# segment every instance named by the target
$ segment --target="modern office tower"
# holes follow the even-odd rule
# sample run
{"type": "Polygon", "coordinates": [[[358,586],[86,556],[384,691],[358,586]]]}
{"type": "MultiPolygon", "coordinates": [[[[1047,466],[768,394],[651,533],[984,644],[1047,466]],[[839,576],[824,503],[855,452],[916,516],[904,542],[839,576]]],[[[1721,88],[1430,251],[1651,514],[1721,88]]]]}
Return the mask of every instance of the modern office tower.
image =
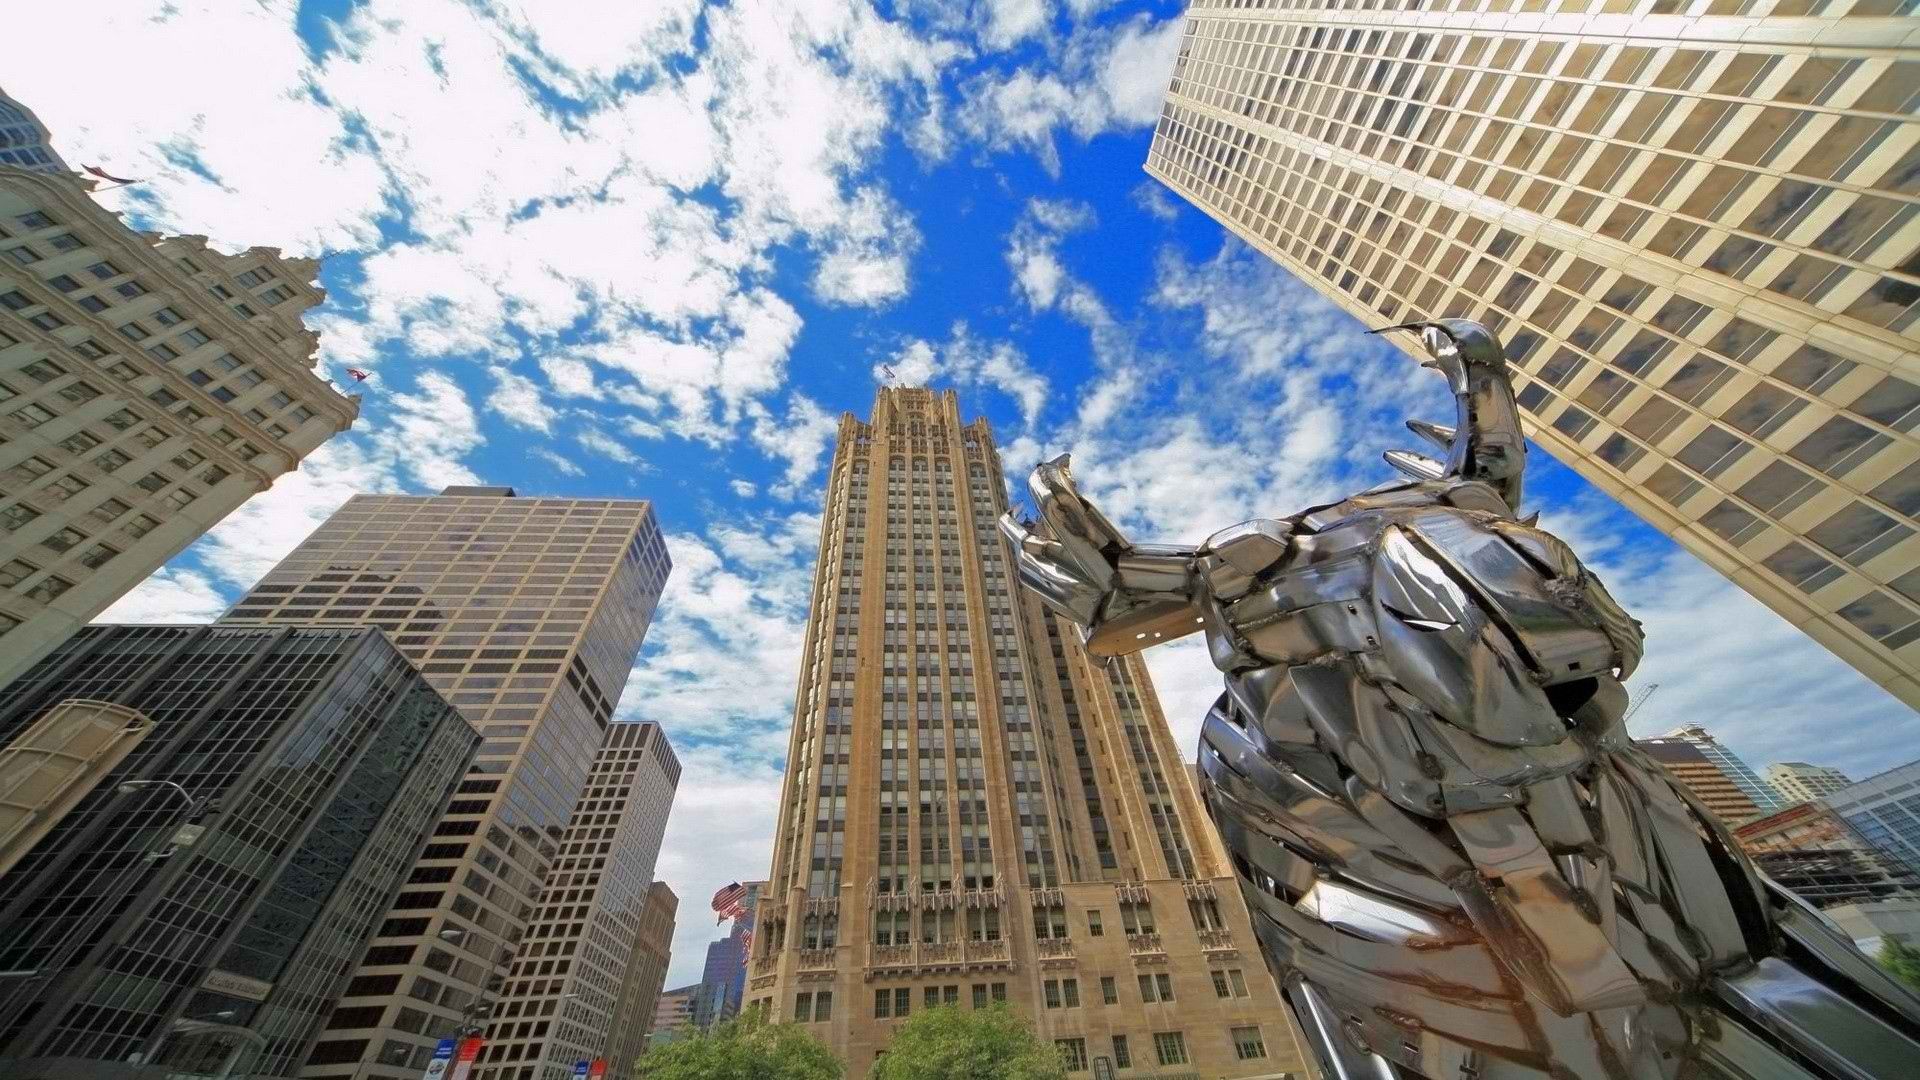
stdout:
{"type": "Polygon", "coordinates": [[[485,737],[480,753],[348,987],[303,1076],[417,1080],[439,1039],[472,1022],[494,1003],[488,985],[497,982],[526,929],[639,648],[669,569],[668,557],[650,504],[644,501],[518,497],[506,487],[450,487],[438,496],[361,495],[349,500],[220,619],[223,625],[367,625],[380,627],[485,737]]]}
{"type": "Polygon", "coordinates": [[[699,990],[699,983],[681,987],[665,990],[657,998],[655,1010],[647,1039],[647,1045],[651,1047],[665,1044],[683,1036],[693,1025],[694,1002],[699,990]]]}
{"type": "Polygon", "coordinates": [[[1736,754],[1701,726],[1695,724],[1682,726],[1664,734],[1661,738],[1682,740],[1692,744],[1749,798],[1759,812],[1769,813],[1784,806],[1776,789],[1757,774],[1736,754]]]}
{"type": "Polygon", "coordinates": [[[1780,797],[1780,804],[1784,806],[1819,798],[1848,786],[1853,782],[1839,770],[1802,762],[1783,762],[1769,765],[1764,776],[1780,797]]]}
{"type": "Polygon", "coordinates": [[[152,728],[0,883],[0,1075],[23,1080],[111,1080],[132,1075],[130,1061],[153,1065],[153,1075],[293,1077],[481,742],[475,731],[384,636],[372,627],[85,626],[0,692],[0,739],[11,740],[64,703],[105,704],[142,717],[152,728]]]}
{"type": "Polygon", "coordinates": [[[1219,841],[1209,828],[1138,656],[1099,664],[1019,586],[995,523],[1007,504],[1001,465],[986,421],[963,424],[953,392],[881,389],[869,423],[843,416],[832,466],[770,882],[758,909],[746,1008],[804,1024],[846,1060],[853,1080],[863,1078],[899,1020],[929,1005],[1011,1003],[1080,1070],[1160,1069],[1222,1078],[1296,1071],[1301,1064],[1219,841]]]}
{"type": "Polygon", "coordinates": [[[318,338],[301,325],[300,314],[323,300],[312,260],[287,259],[264,247],[224,256],[196,237],[160,237],[135,231],[93,202],[79,179],[0,166],[0,685],[18,674],[356,418],[359,398],[342,395],[312,371],[318,338]]]}
{"type": "Polygon", "coordinates": [[[694,1024],[703,1031],[737,1014],[744,999],[747,959],[759,897],[764,893],[767,881],[742,882],[746,891],[742,901],[745,912],[733,920],[728,934],[708,945],[700,990],[695,1005],[694,1024]]]}
{"type": "Polygon", "coordinates": [[[1897,858],[1877,848],[1822,801],[1803,801],[1778,812],[1746,822],[1732,831],[1742,847],[1764,872],[1819,907],[1920,895],[1920,875],[1897,858]]]}
{"type": "Polygon", "coordinates": [[[48,173],[65,173],[73,171],[52,147],[50,132],[30,109],[0,88],[0,165],[48,173]]]}
{"type": "Polygon", "coordinates": [[[1752,820],[1763,813],[1744,789],[1716,763],[1705,756],[1697,744],[1682,738],[1666,736],[1658,738],[1637,741],[1638,746],[1665,767],[1711,811],[1730,827],[1752,820]]]}
{"type": "Polygon", "coordinates": [[[1372,328],[1440,315],[1478,319],[1498,329],[1513,355],[1528,436],[1908,704],[1920,706],[1920,465],[1919,420],[1920,225],[1911,200],[1920,172],[1920,127],[1909,19],[1891,2],[1765,8],[1726,0],[1578,0],[1348,4],[1322,0],[1191,0],[1181,52],[1145,169],[1372,328]]]}
{"type": "Polygon", "coordinates": [[[1920,760],[1878,774],[1825,797],[1821,800],[1876,849],[1920,873],[1920,760]]]}
{"type": "Polygon", "coordinates": [[[485,1045],[474,1073],[475,1080],[568,1080],[578,1060],[609,1062],[616,1080],[624,1078],[641,1049],[644,1031],[622,1030],[615,1024],[625,981],[642,973],[629,969],[680,772],[680,766],[660,726],[649,721],[610,724],[564,835],[536,911],[489,1017],[485,1045]]]}
{"type": "Polygon", "coordinates": [[[616,1038],[609,1052],[610,1072],[616,1078],[632,1076],[633,1060],[645,1050],[668,969],[676,923],[678,898],[664,881],[654,881],[649,888],[634,946],[615,1010],[616,1038]]]}

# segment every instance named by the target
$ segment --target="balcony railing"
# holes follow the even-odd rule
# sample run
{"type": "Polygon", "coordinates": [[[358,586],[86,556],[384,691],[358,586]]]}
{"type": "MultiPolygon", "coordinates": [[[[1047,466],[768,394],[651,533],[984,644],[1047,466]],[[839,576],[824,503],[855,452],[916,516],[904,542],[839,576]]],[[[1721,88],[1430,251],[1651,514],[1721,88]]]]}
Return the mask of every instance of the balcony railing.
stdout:
{"type": "Polygon", "coordinates": [[[755,975],[771,974],[777,970],[778,960],[778,955],[768,955],[757,958],[754,962],[753,971],[755,975]]]}
{"type": "Polygon", "coordinates": [[[1076,955],[1071,938],[1036,938],[1036,956],[1042,959],[1071,959],[1076,955]]]}
{"type": "Polygon", "coordinates": [[[1199,931],[1197,936],[1204,952],[1238,951],[1232,931],[1227,929],[1209,929],[1199,931]]]}
{"type": "Polygon", "coordinates": [[[1187,899],[1200,900],[1210,900],[1217,899],[1217,894],[1214,882],[1194,880],[1183,883],[1183,891],[1187,899]]]}
{"type": "Polygon", "coordinates": [[[947,942],[924,942],[919,945],[918,957],[920,964],[949,963],[958,963],[962,956],[962,945],[957,940],[947,942]]]}
{"type": "Polygon", "coordinates": [[[912,945],[875,945],[871,952],[871,965],[877,967],[888,967],[911,966],[915,963],[912,945]]]}
{"type": "Polygon", "coordinates": [[[1154,932],[1127,934],[1128,947],[1130,955],[1140,955],[1161,954],[1165,952],[1161,936],[1154,932]]]}
{"type": "Polygon", "coordinates": [[[986,963],[1005,962],[1010,959],[1009,943],[1004,939],[988,941],[971,941],[965,944],[965,959],[970,963],[986,963]]]}
{"type": "Polygon", "coordinates": [[[835,966],[837,949],[831,947],[799,949],[798,966],[800,971],[832,970],[835,966]]]}

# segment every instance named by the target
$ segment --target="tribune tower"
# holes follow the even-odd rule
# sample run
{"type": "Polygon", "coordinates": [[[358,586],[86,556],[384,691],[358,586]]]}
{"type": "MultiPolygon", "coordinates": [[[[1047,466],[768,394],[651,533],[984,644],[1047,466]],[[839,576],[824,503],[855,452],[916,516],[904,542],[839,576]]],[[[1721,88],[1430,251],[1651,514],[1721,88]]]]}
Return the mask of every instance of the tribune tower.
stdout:
{"type": "Polygon", "coordinates": [[[1217,1077],[1274,1077],[1301,1066],[1223,852],[1209,827],[1139,657],[1099,663],[1079,648],[1077,631],[1047,614],[1021,590],[995,523],[1006,507],[1006,485],[987,422],[962,423],[955,394],[903,387],[881,389],[869,423],[843,416],[829,486],[770,883],[760,902],[746,1007],[804,1024],[845,1058],[855,1080],[865,1075],[900,1019],[935,1004],[973,1008],[1004,1000],[1032,1018],[1074,1071],[1150,1068],[1217,1077]]]}

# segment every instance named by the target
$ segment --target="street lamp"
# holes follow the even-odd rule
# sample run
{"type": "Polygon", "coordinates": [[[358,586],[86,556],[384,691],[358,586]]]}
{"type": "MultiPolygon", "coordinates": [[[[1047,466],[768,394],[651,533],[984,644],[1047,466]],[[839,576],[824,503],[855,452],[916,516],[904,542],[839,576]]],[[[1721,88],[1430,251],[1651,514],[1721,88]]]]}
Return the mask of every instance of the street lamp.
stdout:
{"type": "Polygon", "coordinates": [[[181,847],[193,845],[204,831],[204,827],[193,822],[205,810],[209,799],[192,795],[185,787],[175,781],[151,779],[124,780],[116,786],[116,791],[123,796],[145,791],[162,790],[186,800],[184,819],[165,846],[148,852],[145,857],[150,860],[164,859],[181,847]]]}

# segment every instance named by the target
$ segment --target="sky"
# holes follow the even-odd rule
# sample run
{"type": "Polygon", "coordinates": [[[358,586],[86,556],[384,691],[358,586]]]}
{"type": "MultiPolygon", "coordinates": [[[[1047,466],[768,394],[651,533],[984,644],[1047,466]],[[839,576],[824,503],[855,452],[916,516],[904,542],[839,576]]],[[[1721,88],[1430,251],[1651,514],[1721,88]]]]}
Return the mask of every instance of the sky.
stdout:
{"type": "MultiPolygon", "coordinates": [[[[111,609],[102,621],[211,620],[354,491],[433,493],[453,483],[511,484],[523,494],[654,499],[675,566],[619,713],[664,724],[685,767],[658,872],[682,899],[669,986],[696,981],[715,927],[700,915],[716,887],[766,876],[819,527],[823,473],[840,414],[866,416],[881,378],[958,389],[964,414],[988,417],[1017,487],[1034,461],[1071,450],[1081,488],[1138,541],[1194,540],[1247,517],[1285,515],[1388,478],[1381,450],[1417,447],[1402,419],[1452,420],[1441,382],[1150,179],[1141,168],[1178,43],[1178,3],[1088,0],[769,0],[472,0],[122,0],[25,6],[9,18],[23,40],[86,42],[84,73],[70,49],[12,50],[0,84],[39,113],[66,159],[143,181],[99,197],[138,226],[323,258],[319,369],[344,386],[348,366],[369,370],[360,419],[111,609]]],[[[1910,756],[1911,712],[1536,448],[1531,457],[1528,506],[1579,550],[1648,630],[1635,734],[1703,723],[1754,765],[1804,759],[1866,776],[1910,756]]],[[[1191,747],[1219,679],[1192,638],[1148,654],[1179,744],[1191,747]]]]}

